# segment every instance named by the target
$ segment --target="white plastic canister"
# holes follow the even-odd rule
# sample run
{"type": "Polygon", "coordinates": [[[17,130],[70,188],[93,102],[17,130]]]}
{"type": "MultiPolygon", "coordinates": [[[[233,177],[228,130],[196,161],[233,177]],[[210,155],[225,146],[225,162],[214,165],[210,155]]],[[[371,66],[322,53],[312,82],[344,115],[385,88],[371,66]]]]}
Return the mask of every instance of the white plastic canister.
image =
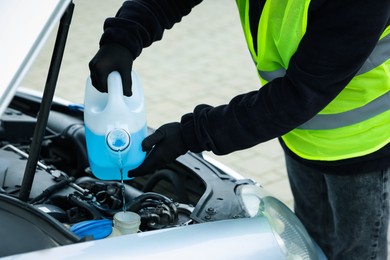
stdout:
{"type": "Polygon", "coordinates": [[[93,174],[98,178],[104,180],[120,180],[121,176],[120,169],[122,169],[124,181],[131,178],[127,177],[127,172],[139,166],[143,161],[146,154],[142,151],[141,144],[147,133],[146,114],[144,104],[144,95],[142,86],[139,77],[133,70],[132,74],[132,96],[128,97],[123,95],[122,80],[119,72],[116,71],[109,74],[107,81],[108,87],[108,93],[104,93],[100,92],[93,87],[90,77],[88,77],[85,90],[84,109],[84,117],[87,149],[90,166],[93,174]]]}

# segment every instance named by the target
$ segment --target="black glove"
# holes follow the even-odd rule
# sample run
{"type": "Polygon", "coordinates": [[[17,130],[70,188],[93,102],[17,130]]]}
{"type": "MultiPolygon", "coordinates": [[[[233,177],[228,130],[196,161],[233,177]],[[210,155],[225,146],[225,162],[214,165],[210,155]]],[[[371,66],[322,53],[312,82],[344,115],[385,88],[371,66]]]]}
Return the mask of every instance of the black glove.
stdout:
{"type": "Polygon", "coordinates": [[[123,92],[125,96],[131,96],[132,94],[131,85],[132,87],[131,73],[133,61],[133,57],[129,50],[119,44],[106,44],[101,46],[99,50],[89,63],[89,67],[91,74],[91,80],[93,85],[98,91],[103,92],[107,92],[107,78],[110,73],[114,71],[118,71],[121,75],[123,87],[123,92]]]}
{"type": "Polygon", "coordinates": [[[145,151],[150,151],[142,164],[137,168],[128,172],[128,177],[135,177],[145,175],[153,172],[158,169],[159,169],[172,162],[178,157],[186,153],[188,149],[183,140],[182,134],[181,127],[180,123],[175,122],[166,124],[157,129],[154,133],[145,138],[142,143],[142,149],[145,151]]]}

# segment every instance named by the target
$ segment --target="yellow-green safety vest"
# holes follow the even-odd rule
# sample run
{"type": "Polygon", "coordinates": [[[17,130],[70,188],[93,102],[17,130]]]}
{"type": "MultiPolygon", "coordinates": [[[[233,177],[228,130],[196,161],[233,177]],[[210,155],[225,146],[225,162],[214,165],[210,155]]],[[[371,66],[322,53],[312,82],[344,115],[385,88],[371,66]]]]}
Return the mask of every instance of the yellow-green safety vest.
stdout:
{"type": "MultiPolygon", "coordinates": [[[[312,119],[281,137],[288,148],[302,158],[313,160],[331,161],[352,158],[366,155],[378,150],[388,144],[390,140],[390,25],[382,34],[375,48],[360,70],[339,95],[312,119]]],[[[249,19],[249,0],[236,0],[244,32],[249,50],[256,64],[262,85],[278,77],[284,76],[291,57],[296,51],[300,42],[306,31],[308,12],[310,0],[267,0],[262,11],[258,27],[257,46],[257,53],[254,48],[249,19]]]]}

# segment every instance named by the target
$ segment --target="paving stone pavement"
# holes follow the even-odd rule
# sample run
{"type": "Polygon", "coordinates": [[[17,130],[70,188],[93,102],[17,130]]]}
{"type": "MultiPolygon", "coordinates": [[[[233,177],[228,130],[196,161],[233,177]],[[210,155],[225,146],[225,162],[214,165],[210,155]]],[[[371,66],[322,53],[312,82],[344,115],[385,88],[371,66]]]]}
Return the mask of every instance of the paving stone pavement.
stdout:
{"type": "MultiPolygon", "coordinates": [[[[225,104],[236,95],[258,89],[260,84],[244,40],[235,1],[219,0],[206,0],[171,30],[166,31],[162,40],[145,49],[134,63],[134,68],[140,76],[144,87],[148,124],[153,127],[157,127],[165,123],[179,120],[184,113],[191,112],[196,105],[202,103],[213,105],[225,104]]],[[[123,0],[74,0],[75,8],[55,95],[77,103],[83,103],[85,80],[89,74],[88,63],[98,49],[98,43],[105,18],[115,15],[123,0]]],[[[272,140],[252,148],[223,156],[209,155],[244,176],[255,180],[290,207],[293,208],[293,200],[287,178],[282,151],[277,140],[272,140]]],[[[55,37],[53,32],[22,84],[23,86],[43,90],[55,37]]]]}

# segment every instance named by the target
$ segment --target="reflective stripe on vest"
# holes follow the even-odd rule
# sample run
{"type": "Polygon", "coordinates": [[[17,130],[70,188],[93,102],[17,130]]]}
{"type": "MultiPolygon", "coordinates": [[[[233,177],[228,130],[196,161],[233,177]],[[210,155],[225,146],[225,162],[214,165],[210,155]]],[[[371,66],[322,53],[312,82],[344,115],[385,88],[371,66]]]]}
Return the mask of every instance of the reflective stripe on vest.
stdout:
{"type": "MultiPolygon", "coordinates": [[[[376,99],[361,107],[344,112],[335,114],[318,114],[307,122],[296,128],[300,129],[313,130],[330,129],[347,126],[361,122],[375,116],[388,110],[390,110],[390,92],[388,92],[376,99]]],[[[390,59],[390,35],[387,35],[379,41],[371,54],[356,75],[357,76],[367,72],[379,65],[390,59]]],[[[266,71],[258,71],[260,76],[266,81],[270,81],[276,78],[285,76],[286,70],[282,68],[278,70],[265,72],[266,71]]]]}
{"type": "MultiPolygon", "coordinates": [[[[373,69],[377,66],[383,63],[390,58],[390,35],[388,35],[381,39],[369,57],[363,65],[356,75],[359,75],[369,71],[373,69]]],[[[274,79],[279,77],[283,77],[285,75],[286,71],[283,67],[279,69],[274,71],[264,71],[258,70],[259,75],[266,81],[270,81],[274,79]]]]}

